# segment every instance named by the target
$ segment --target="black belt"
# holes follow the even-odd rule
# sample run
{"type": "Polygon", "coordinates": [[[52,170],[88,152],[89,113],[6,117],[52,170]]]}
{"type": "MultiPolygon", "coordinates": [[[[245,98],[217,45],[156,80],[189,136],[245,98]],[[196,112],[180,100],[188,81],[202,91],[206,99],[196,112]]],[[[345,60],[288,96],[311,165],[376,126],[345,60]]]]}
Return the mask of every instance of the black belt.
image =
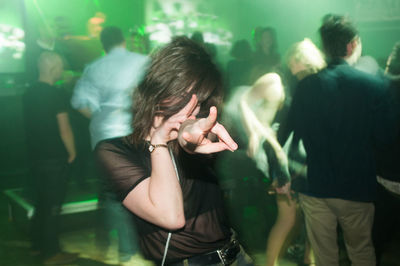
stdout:
{"type": "Polygon", "coordinates": [[[190,264],[199,265],[207,265],[221,263],[224,265],[229,265],[233,263],[236,259],[236,257],[240,250],[240,246],[238,240],[232,240],[222,248],[212,252],[200,255],[194,256],[172,264],[166,264],[169,266],[173,266],[192,265],[190,264]]]}

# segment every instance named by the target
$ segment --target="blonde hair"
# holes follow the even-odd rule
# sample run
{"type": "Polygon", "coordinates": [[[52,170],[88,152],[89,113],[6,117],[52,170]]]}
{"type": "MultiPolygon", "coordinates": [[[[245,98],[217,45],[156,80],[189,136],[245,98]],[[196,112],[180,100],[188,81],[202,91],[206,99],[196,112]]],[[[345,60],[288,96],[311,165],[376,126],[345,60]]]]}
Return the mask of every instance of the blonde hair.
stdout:
{"type": "Polygon", "coordinates": [[[304,40],[296,43],[291,46],[286,55],[286,61],[288,65],[292,59],[297,63],[302,64],[307,72],[311,74],[311,73],[315,73],[323,69],[326,65],[325,58],[323,54],[315,45],[310,39],[306,38],[304,40]]]}

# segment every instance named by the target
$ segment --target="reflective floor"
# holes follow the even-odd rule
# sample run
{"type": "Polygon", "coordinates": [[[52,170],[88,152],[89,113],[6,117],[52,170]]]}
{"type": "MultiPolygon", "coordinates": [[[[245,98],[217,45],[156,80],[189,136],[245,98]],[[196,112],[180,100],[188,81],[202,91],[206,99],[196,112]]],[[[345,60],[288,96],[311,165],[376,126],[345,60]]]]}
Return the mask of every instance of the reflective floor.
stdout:
{"type": "MultiPolygon", "coordinates": [[[[79,259],[71,265],[93,266],[98,265],[135,265],[142,266],[153,265],[148,261],[144,260],[140,255],[135,255],[128,261],[120,263],[118,253],[118,243],[115,232],[111,232],[111,244],[107,247],[100,247],[96,243],[96,236],[93,224],[96,218],[93,213],[88,212],[86,213],[81,213],[66,215],[62,216],[62,224],[61,243],[64,251],[80,253],[79,259]]],[[[19,219],[10,220],[9,199],[1,192],[0,199],[0,265],[5,266],[36,266],[43,265],[41,258],[31,254],[30,249],[30,244],[27,231],[28,226],[26,222],[19,219]]],[[[256,265],[264,265],[265,260],[264,245],[259,243],[265,243],[266,237],[265,228],[259,231],[259,235],[258,239],[254,239],[255,234],[257,233],[253,226],[246,225],[244,228],[250,228],[245,240],[248,247],[247,251],[254,260],[256,265]],[[251,239],[257,242],[251,243],[251,239]]],[[[393,232],[396,236],[393,242],[389,243],[382,259],[382,266],[400,266],[400,260],[400,230],[397,232],[393,232]]],[[[278,265],[281,266],[297,266],[296,259],[287,252],[283,252],[278,265]]],[[[246,216],[248,220],[253,222],[260,218],[253,208],[245,207],[242,215],[246,216]]],[[[350,266],[347,257],[343,247],[340,254],[341,260],[340,266],[350,266]]],[[[272,223],[274,218],[271,215],[272,223]]]]}

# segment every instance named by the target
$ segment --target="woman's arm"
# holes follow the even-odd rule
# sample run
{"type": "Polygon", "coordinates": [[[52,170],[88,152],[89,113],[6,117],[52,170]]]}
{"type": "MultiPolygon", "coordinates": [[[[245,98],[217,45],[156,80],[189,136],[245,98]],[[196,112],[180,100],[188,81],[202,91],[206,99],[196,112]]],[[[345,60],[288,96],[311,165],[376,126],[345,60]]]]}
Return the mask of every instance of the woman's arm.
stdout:
{"type": "MultiPolygon", "coordinates": [[[[182,191],[168,148],[160,146],[154,149],[151,153],[151,176],[139,183],[126,197],[123,201],[123,204],[134,213],[140,217],[152,223],[164,228],[171,230],[175,230],[181,228],[185,225],[185,221],[182,191]]],[[[183,121],[187,120],[191,115],[197,104],[197,98],[194,94],[188,104],[178,113],[170,117],[170,118],[164,122],[163,117],[157,116],[154,118],[153,129],[149,136],[151,144],[155,145],[158,144],[165,145],[170,141],[175,140],[178,136],[178,131],[183,121]]]]}
{"type": "Polygon", "coordinates": [[[260,146],[262,146],[267,155],[268,162],[270,163],[270,176],[278,181],[277,184],[277,192],[287,194],[290,188],[290,177],[288,171],[288,160],[284,151],[278,142],[274,131],[268,125],[264,125],[260,122],[255,114],[251,109],[248,104],[245,97],[242,97],[240,104],[240,111],[244,127],[249,139],[248,154],[251,158],[255,158],[256,153],[260,146]],[[286,189],[279,189],[284,187],[286,189]]]}
{"type": "Polygon", "coordinates": [[[248,153],[250,157],[254,158],[257,147],[262,144],[262,140],[265,139],[273,150],[274,151],[279,162],[286,163],[287,165],[287,160],[286,155],[278,142],[276,138],[275,133],[268,125],[264,125],[260,122],[255,114],[248,105],[245,99],[243,97],[240,102],[240,111],[244,127],[246,132],[249,137],[249,142],[248,153]]]}
{"type": "MultiPolygon", "coordinates": [[[[164,147],[158,147],[151,154],[151,163],[152,167],[151,176],[138,184],[126,197],[123,202],[124,206],[143,219],[164,228],[171,230],[175,230],[183,227],[185,223],[182,192],[168,149],[164,147]]],[[[155,142],[153,144],[162,144],[155,142]]]]}

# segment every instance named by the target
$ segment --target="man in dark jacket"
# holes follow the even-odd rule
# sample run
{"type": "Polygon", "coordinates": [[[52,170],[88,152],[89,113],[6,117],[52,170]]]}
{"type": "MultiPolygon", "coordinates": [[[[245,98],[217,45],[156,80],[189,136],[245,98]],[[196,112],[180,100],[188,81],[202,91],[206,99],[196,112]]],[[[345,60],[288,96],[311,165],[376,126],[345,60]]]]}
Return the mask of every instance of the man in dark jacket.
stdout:
{"type": "Polygon", "coordinates": [[[316,264],[326,266],[339,265],[337,238],[337,223],[341,226],[352,265],[369,266],[375,265],[375,254],[371,239],[371,231],[374,213],[373,201],[376,193],[376,173],[373,147],[387,145],[394,139],[394,110],[392,110],[386,82],[373,76],[357,70],[349,65],[347,60],[352,60],[361,52],[358,32],[348,19],[341,16],[332,16],[325,20],[319,30],[323,46],[330,63],[326,69],[301,81],[294,96],[286,127],[284,136],[293,131],[302,139],[307,153],[307,162],[308,168],[306,192],[300,195],[300,202],[304,211],[308,235],[315,254],[316,264]]]}

